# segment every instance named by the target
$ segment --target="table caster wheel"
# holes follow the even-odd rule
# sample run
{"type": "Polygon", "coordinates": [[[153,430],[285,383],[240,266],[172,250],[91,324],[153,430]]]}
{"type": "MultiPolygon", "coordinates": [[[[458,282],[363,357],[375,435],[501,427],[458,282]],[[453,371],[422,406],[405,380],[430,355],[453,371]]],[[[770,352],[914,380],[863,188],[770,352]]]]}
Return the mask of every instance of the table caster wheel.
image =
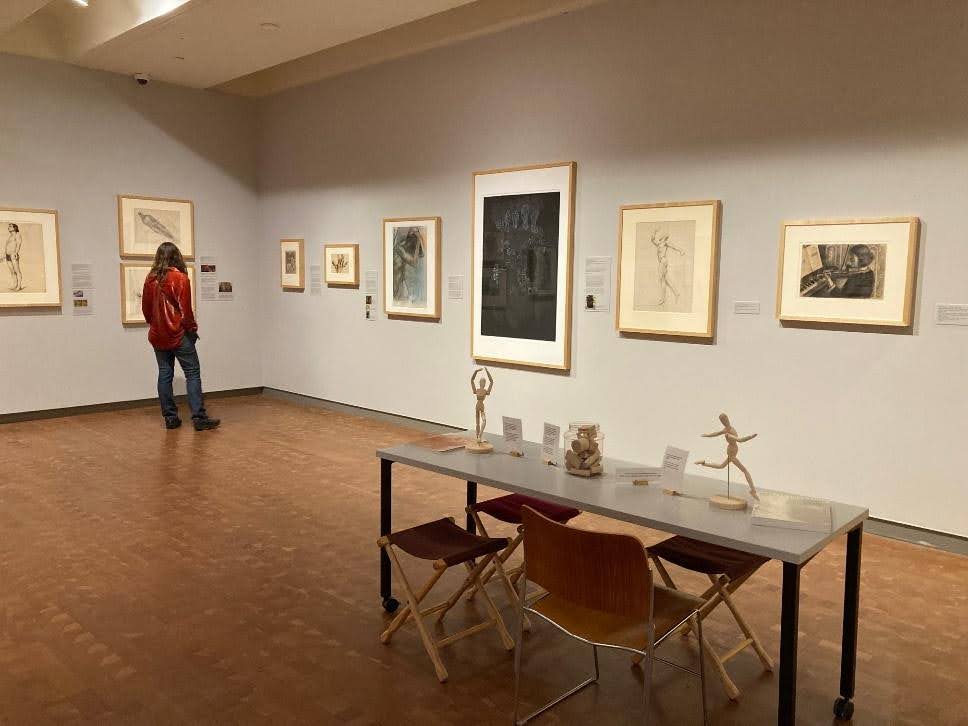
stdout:
{"type": "Polygon", "coordinates": [[[388,597],[390,598],[384,599],[382,604],[385,611],[389,613],[393,613],[397,610],[399,606],[399,602],[393,597],[388,597]]]}
{"type": "Polygon", "coordinates": [[[840,696],[835,702],[833,710],[836,718],[840,720],[851,720],[854,712],[854,704],[850,699],[840,696]]]}

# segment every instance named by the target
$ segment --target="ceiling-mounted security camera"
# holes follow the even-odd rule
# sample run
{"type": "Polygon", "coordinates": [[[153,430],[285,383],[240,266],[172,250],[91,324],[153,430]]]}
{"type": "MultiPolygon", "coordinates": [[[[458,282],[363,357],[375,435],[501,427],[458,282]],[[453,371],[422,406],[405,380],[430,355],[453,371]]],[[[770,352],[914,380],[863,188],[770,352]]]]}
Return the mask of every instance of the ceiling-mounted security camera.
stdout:
{"type": "Polygon", "coordinates": [[[150,83],[151,79],[149,75],[141,73],[136,73],[133,77],[136,82],[141,86],[146,86],[150,83]]]}

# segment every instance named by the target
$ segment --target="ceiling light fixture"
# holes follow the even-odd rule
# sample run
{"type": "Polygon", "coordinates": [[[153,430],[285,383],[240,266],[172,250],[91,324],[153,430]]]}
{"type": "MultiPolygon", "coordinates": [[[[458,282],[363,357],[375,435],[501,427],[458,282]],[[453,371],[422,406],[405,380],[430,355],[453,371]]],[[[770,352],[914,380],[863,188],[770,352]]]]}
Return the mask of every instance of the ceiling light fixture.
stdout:
{"type": "Polygon", "coordinates": [[[89,0],[72,0],[78,5],[86,8],[89,4],[89,0]]]}
{"type": "Polygon", "coordinates": [[[277,31],[280,29],[280,25],[276,23],[272,22],[262,22],[259,27],[264,31],[271,32],[277,31]]]}

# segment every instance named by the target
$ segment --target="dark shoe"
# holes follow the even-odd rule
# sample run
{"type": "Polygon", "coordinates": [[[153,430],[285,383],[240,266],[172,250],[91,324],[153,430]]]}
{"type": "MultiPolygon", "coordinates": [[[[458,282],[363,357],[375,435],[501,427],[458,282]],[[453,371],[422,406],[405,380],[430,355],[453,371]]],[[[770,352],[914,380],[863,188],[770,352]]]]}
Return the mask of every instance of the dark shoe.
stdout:
{"type": "Polygon", "coordinates": [[[177,418],[166,418],[165,422],[166,428],[170,430],[179,428],[182,424],[181,419],[177,418]]]}
{"type": "Polygon", "coordinates": [[[220,424],[220,419],[210,418],[203,419],[198,419],[194,421],[194,427],[196,431],[208,430],[217,428],[220,424]]]}

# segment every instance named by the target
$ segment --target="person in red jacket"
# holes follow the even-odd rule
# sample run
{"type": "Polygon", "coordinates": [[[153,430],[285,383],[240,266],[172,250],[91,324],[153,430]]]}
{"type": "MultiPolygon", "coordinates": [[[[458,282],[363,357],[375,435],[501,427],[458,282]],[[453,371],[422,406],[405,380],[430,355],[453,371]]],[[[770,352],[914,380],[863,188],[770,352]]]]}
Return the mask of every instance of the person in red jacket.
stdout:
{"type": "Polygon", "coordinates": [[[154,349],[158,365],[158,392],[161,409],[168,429],[175,429],[182,426],[173,394],[174,363],[177,359],[186,377],[187,395],[195,429],[199,431],[216,428],[221,421],[209,417],[204,407],[199,360],[195,345],[199,337],[192,304],[191,286],[184,260],[177,246],[166,241],[159,246],[151,269],[145,280],[142,298],[142,311],[149,326],[148,339],[154,349]]]}

